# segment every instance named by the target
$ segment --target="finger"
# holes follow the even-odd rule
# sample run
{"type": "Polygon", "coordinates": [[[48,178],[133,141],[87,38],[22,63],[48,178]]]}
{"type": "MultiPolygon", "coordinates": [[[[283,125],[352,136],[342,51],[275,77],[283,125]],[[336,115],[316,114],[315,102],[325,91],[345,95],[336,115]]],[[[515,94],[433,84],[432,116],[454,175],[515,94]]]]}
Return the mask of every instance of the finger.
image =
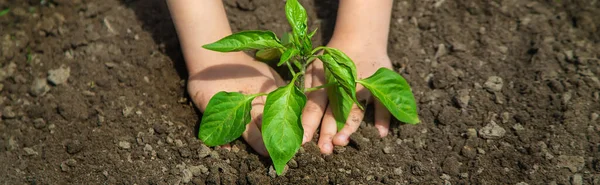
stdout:
{"type": "Polygon", "coordinates": [[[390,112],[387,109],[382,103],[377,100],[375,102],[375,126],[378,130],[380,134],[381,137],[384,137],[388,135],[391,116],[390,112]]]}
{"type": "Polygon", "coordinates": [[[304,78],[304,83],[305,87],[312,87],[312,82],[314,71],[314,65],[311,65],[307,67],[305,74],[306,74],[304,78]]]}
{"type": "Polygon", "coordinates": [[[246,125],[246,130],[242,135],[246,141],[255,151],[261,155],[265,156],[269,155],[267,150],[264,144],[261,132],[262,120],[263,115],[264,103],[266,99],[265,96],[260,96],[255,98],[252,102],[251,118],[251,122],[246,125]]]}
{"type": "Polygon", "coordinates": [[[269,67],[269,70],[272,76],[276,86],[284,86],[285,84],[285,82],[281,77],[273,68],[269,67]]]}
{"type": "Polygon", "coordinates": [[[334,145],[344,146],[348,144],[349,140],[349,136],[357,130],[364,116],[364,111],[359,108],[356,104],[354,104],[349,114],[349,116],[344,126],[335,136],[333,140],[334,145]]]}
{"type": "Polygon", "coordinates": [[[258,96],[260,97],[256,97],[252,102],[252,106],[251,115],[252,122],[254,122],[259,130],[263,129],[262,128],[262,117],[264,109],[264,105],[266,101],[266,96],[258,96]]]}
{"type": "Polygon", "coordinates": [[[323,118],[323,120],[321,124],[320,137],[319,136],[318,146],[320,147],[321,153],[326,154],[331,154],[333,151],[333,144],[332,142],[333,138],[337,131],[337,128],[335,120],[332,113],[331,108],[327,108],[326,112],[323,118]]]}
{"type": "Polygon", "coordinates": [[[231,145],[228,143],[220,146],[222,149],[225,149],[229,151],[231,150],[231,145]]]}
{"type": "Polygon", "coordinates": [[[254,122],[250,122],[252,123],[246,125],[246,129],[242,136],[249,145],[258,153],[263,156],[269,156],[268,152],[264,144],[262,136],[260,131],[257,126],[254,122]]]}
{"type": "Polygon", "coordinates": [[[304,129],[303,144],[310,141],[321,122],[321,120],[325,111],[326,106],[327,102],[327,96],[325,90],[321,89],[316,91],[310,92],[308,95],[308,100],[303,110],[302,117],[302,125],[304,129]]]}
{"type": "MultiPolygon", "coordinates": [[[[304,108],[302,116],[302,124],[304,129],[303,144],[312,140],[313,136],[321,122],[321,120],[324,114],[327,103],[327,95],[325,89],[321,89],[308,93],[308,100],[304,108]]],[[[310,79],[306,82],[311,84],[306,87],[316,87],[322,85],[324,80],[321,79],[318,75],[323,74],[315,71],[319,66],[315,63],[309,67],[308,73],[309,72],[306,79],[310,79]]]]}

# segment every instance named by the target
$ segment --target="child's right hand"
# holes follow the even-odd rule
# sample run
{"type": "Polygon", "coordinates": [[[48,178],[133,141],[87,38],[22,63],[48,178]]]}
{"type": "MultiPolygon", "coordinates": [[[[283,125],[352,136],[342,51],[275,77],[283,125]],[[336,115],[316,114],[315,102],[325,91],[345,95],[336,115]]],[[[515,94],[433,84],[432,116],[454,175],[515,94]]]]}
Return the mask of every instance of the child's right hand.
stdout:
{"type": "MultiPolygon", "coordinates": [[[[188,91],[195,105],[203,112],[212,96],[221,91],[234,92],[240,92],[245,94],[268,93],[285,84],[280,76],[270,67],[263,63],[255,61],[252,57],[240,52],[234,53],[225,53],[216,58],[211,58],[211,61],[187,61],[213,65],[206,65],[190,71],[188,82],[188,91]]],[[[252,147],[256,151],[264,156],[269,156],[265,147],[260,130],[262,121],[262,114],[266,96],[259,96],[252,102],[251,121],[246,127],[246,129],[242,136],[252,147]]]]}

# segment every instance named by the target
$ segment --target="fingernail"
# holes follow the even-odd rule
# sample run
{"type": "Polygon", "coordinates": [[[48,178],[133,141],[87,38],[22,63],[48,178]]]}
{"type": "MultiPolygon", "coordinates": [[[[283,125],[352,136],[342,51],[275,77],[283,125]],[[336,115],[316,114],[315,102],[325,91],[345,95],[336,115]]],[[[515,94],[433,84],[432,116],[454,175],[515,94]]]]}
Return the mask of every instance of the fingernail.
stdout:
{"type": "Polygon", "coordinates": [[[344,145],[348,143],[349,141],[349,139],[347,135],[343,134],[339,134],[337,137],[338,140],[344,143],[344,145]]]}
{"type": "Polygon", "coordinates": [[[322,147],[323,147],[322,150],[326,153],[331,153],[332,149],[333,151],[333,146],[329,143],[325,143],[327,144],[323,144],[322,147]]]}
{"type": "Polygon", "coordinates": [[[388,129],[380,126],[376,126],[376,127],[378,130],[380,134],[380,137],[385,137],[388,133],[388,129]]]}
{"type": "Polygon", "coordinates": [[[302,145],[303,143],[304,145],[307,141],[307,139],[306,135],[303,135],[302,145]]]}

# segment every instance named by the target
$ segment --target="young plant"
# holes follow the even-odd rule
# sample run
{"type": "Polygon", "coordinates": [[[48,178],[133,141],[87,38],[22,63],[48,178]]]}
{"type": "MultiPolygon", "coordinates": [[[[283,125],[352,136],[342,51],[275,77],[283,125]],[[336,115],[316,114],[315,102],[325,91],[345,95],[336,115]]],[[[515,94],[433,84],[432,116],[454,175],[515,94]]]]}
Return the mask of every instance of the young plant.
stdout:
{"type": "Polygon", "coordinates": [[[290,83],[267,94],[262,93],[247,95],[236,92],[220,92],[214,95],[209,102],[202,118],[199,131],[199,138],[206,144],[210,146],[222,145],[230,142],[241,136],[250,120],[251,101],[258,96],[267,96],[262,119],[262,134],[266,148],[270,155],[278,175],[281,175],[286,164],[296,153],[301,146],[303,135],[303,128],[301,122],[301,114],[307,100],[305,94],[318,89],[326,88],[330,106],[337,123],[338,130],[344,126],[353,104],[357,104],[363,110],[363,106],[358,102],[356,95],[356,83],[361,84],[371,92],[391,113],[395,118],[405,123],[414,124],[419,122],[415,101],[409,85],[404,78],[392,70],[385,68],[381,68],[368,78],[362,79],[357,79],[357,71],[354,63],[347,55],[337,49],[320,46],[313,49],[311,39],[316,31],[309,33],[307,27],[307,15],[305,10],[297,0],[287,0],[285,7],[286,16],[293,32],[285,35],[281,41],[272,31],[244,31],[227,36],[213,43],[204,45],[205,49],[221,52],[231,52],[254,49],[258,50],[256,58],[268,60],[279,57],[278,66],[286,65],[293,77],[290,83]],[[304,87],[304,76],[307,68],[316,58],[321,60],[325,68],[326,85],[310,88],[304,87]]]}

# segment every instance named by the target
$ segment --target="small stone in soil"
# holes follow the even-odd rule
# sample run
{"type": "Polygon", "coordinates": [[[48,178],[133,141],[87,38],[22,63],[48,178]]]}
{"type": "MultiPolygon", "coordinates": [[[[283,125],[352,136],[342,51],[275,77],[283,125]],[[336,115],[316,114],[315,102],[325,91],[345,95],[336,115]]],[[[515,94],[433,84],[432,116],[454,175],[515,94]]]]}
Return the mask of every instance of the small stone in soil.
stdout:
{"type": "Polygon", "coordinates": [[[66,67],[62,66],[60,68],[48,71],[48,81],[55,85],[59,85],[65,83],[69,77],[70,75],[70,67],[66,67]]]}
{"type": "Polygon", "coordinates": [[[175,145],[178,147],[183,147],[184,145],[182,140],[178,139],[175,140],[175,145]]]}
{"type": "Polygon", "coordinates": [[[125,149],[129,149],[131,148],[131,144],[129,142],[125,141],[120,141],[118,145],[119,145],[120,148],[125,149]]]}
{"type": "Polygon", "coordinates": [[[473,138],[477,137],[477,133],[476,129],[472,128],[468,128],[466,134],[468,138],[473,138]]]}
{"type": "Polygon", "coordinates": [[[154,149],[153,148],[151,145],[147,144],[146,143],[143,149],[145,152],[150,152],[154,149]]]}
{"type": "Polygon", "coordinates": [[[583,183],[583,179],[581,174],[575,174],[571,179],[571,184],[574,185],[582,185],[583,183]]]}
{"type": "Polygon", "coordinates": [[[579,156],[572,156],[560,155],[557,159],[557,167],[560,168],[567,168],[573,173],[578,171],[582,169],[585,165],[585,161],[583,157],[579,156]]]}
{"type": "Polygon", "coordinates": [[[180,156],[184,158],[186,158],[190,157],[191,153],[191,151],[187,148],[180,148],[179,151],[180,156]]]}
{"type": "Polygon", "coordinates": [[[517,123],[518,124],[513,125],[513,127],[512,128],[516,131],[521,131],[525,129],[522,125],[517,123]]]}
{"type": "Polygon", "coordinates": [[[196,166],[191,166],[187,169],[191,172],[192,172],[193,176],[199,176],[208,172],[208,168],[203,165],[200,165],[196,166]]]}
{"type": "Polygon", "coordinates": [[[594,121],[598,120],[599,116],[599,114],[597,113],[592,113],[590,116],[590,120],[593,121],[594,121]]]}
{"type": "Polygon", "coordinates": [[[462,89],[457,91],[457,95],[454,97],[454,101],[455,101],[459,108],[467,108],[468,105],[470,100],[469,89],[462,89]]]}
{"type": "Polygon", "coordinates": [[[38,118],[33,121],[34,125],[33,123],[34,128],[38,129],[42,129],[42,128],[46,127],[46,123],[43,118],[38,118]]]}
{"type": "Polygon", "coordinates": [[[47,80],[44,78],[39,78],[34,80],[30,88],[30,91],[29,91],[32,96],[42,96],[46,94],[50,89],[50,88],[47,83],[47,80]]]}
{"type": "Polygon", "coordinates": [[[443,56],[447,54],[448,53],[447,50],[446,46],[443,44],[439,44],[437,50],[435,54],[434,59],[438,59],[438,58],[443,56]]]}
{"type": "Polygon", "coordinates": [[[453,43],[452,44],[452,48],[451,46],[452,51],[457,52],[462,52],[467,51],[467,46],[461,43],[455,42],[453,43]]]}
{"type": "Polygon", "coordinates": [[[154,131],[158,134],[162,134],[166,133],[167,128],[164,125],[160,124],[155,124],[153,127],[154,131]]]}
{"type": "Polygon", "coordinates": [[[292,159],[288,162],[289,167],[292,168],[297,168],[298,166],[298,164],[296,160],[292,159]]]}
{"type": "Polygon", "coordinates": [[[210,152],[210,158],[215,159],[219,159],[220,157],[219,153],[217,151],[214,151],[210,152]]]}
{"type": "Polygon", "coordinates": [[[479,130],[479,135],[484,138],[487,139],[497,139],[501,138],[506,134],[506,130],[498,125],[492,120],[487,125],[479,130]]]}
{"type": "Polygon", "coordinates": [[[440,177],[440,179],[445,180],[449,180],[452,178],[447,174],[442,174],[440,177]]]}
{"type": "Polygon", "coordinates": [[[490,92],[496,92],[501,91],[501,90],[503,86],[503,79],[497,76],[490,76],[484,84],[484,88],[490,92]]]}
{"type": "Polygon", "coordinates": [[[66,145],[66,147],[67,153],[71,154],[75,154],[80,152],[82,151],[84,146],[77,140],[72,140],[74,141],[69,141],[66,145]]]}
{"type": "Polygon", "coordinates": [[[401,167],[396,167],[398,168],[394,168],[393,173],[394,171],[394,174],[399,176],[402,175],[403,171],[401,167]]]}
{"type": "Polygon", "coordinates": [[[472,159],[476,157],[476,151],[473,147],[466,145],[461,149],[461,155],[462,155],[468,158],[472,159]]]}
{"type": "Polygon", "coordinates": [[[481,155],[486,154],[485,150],[481,148],[477,148],[477,153],[479,154],[483,154],[481,155]]]}
{"type": "Polygon", "coordinates": [[[2,112],[2,117],[5,119],[12,119],[16,117],[18,115],[12,110],[14,109],[10,106],[6,106],[6,108],[5,106],[2,112]]]}
{"type": "Polygon", "coordinates": [[[104,63],[106,64],[104,65],[110,69],[114,68],[118,66],[118,64],[110,62],[106,62],[108,63],[104,63]]]}
{"type": "Polygon", "coordinates": [[[64,162],[60,164],[60,167],[61,171],[66,172],[69,170],[69,166],[65,163],[67,162],[64,162]]]}
{"type": "Polygon", "coordinates": [[[394,151],[395,151],[393,147],[389,146],[385,146],[383,149],[383,152],[386,154],[394,153],[394,151]]]}
{"type": "Polygon", "coordinates": [[[200,159],[202,159],[206,157],[211,154],[211,149],[205,145],[203,144],[201,144],[200,148],[198,150],[198,154],[200,159]]]}
{"type": "Polygon", "coordinates": [[[38,151],[37,153],[34,149],[27,147],[23,148],[23,149],[25,152],[27,156],[29,156],[38,155],[38,151]]]}
{"type": "Polygon", "coordinates": [[[76,165],[77,161],[74,159],[67,159],[64,163],[69,166],[72,167],[74,167],[76,165]]]}
{"type": "Polygon", "coordinates": [[[17,149],[19,147],[16,141],[13,137],[10,137],[8,141],[7,150],[9,151],[17,149]]]}
{"type": "Polygon", "coordinates": [[[192,171],[191,173],[188,169],[184,169],[182,172],[182,182],[185,183],[189,183],[191,180],[193,176],[192,171]]]}

